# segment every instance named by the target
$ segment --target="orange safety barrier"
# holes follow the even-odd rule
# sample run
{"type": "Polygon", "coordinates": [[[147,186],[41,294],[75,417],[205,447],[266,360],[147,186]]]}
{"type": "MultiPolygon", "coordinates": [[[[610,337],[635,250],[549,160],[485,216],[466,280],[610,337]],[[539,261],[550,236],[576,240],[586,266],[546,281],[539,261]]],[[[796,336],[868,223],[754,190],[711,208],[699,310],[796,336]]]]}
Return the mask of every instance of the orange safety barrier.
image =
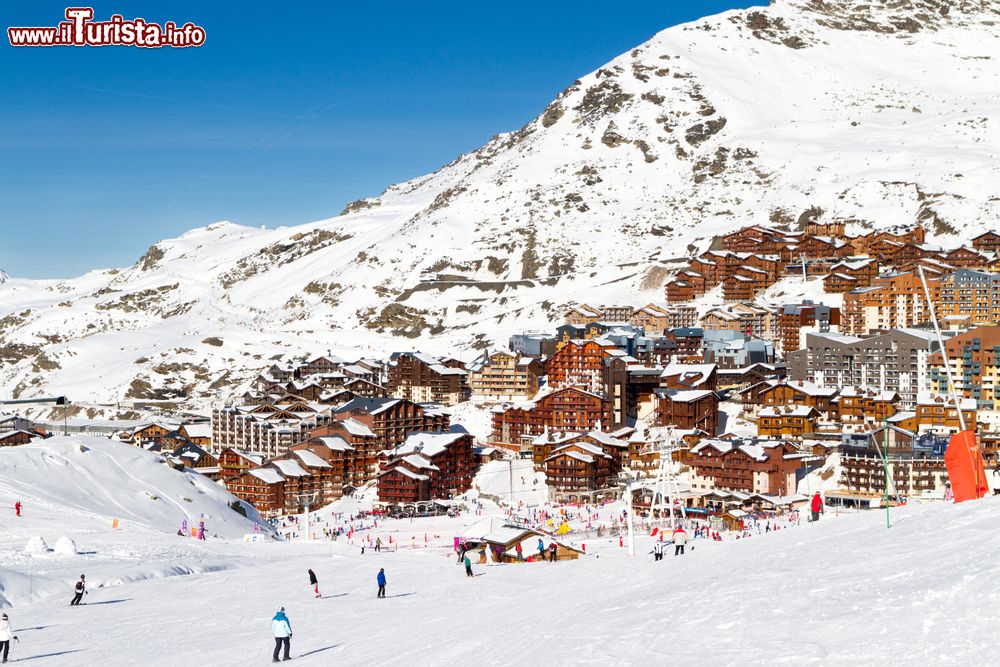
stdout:
{"type": "Polygon", "coordinates": [[[945,453],[945,462],[956,503],[981,498],[989,493],[984,464],[976,440],[974,431],[966,430],[955,434],[951,438],[945,453]]]}

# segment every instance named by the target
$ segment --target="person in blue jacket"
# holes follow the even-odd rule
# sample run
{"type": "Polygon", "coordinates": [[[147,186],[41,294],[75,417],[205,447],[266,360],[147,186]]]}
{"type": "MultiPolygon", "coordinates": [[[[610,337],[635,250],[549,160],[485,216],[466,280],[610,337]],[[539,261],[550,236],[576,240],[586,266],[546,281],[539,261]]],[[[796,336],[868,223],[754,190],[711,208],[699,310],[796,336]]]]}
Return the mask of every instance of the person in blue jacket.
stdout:
{"type": "Polygon", "coordinates": [[[385,598],[386,577],[383,569],[379,570],[377,577],[378,591],[377,598],[385,598]]]}
{"type": "Polygon", "coordinates": [[[284,607],[282,606],[272,619],[272,630],[275,640],[275,645],[272,662],[279,662],[279,653],[282,646],[284,647],[284,661],[290,660],[290,640],[292,633],[290,622],[285,613],[284,607]]]}

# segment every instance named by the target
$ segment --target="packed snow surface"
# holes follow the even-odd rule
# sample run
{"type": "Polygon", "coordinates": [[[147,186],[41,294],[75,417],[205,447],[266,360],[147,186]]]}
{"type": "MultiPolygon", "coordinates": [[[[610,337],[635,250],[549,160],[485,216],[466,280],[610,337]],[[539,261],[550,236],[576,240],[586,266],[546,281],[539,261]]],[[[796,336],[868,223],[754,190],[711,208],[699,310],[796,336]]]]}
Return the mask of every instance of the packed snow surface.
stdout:
{"type": "MultiPolygon", "coordinates": [[[[283,605],[293,625],[292,652],[298,665],[455,664],[474,658],[478,664],[532,664],[540,660],[561,664],[818,665],[957,665],[990,663],[987,638],[995,625],[989,612],[1000,599],[992,537],[1000,527],[1000,499],[956,505],[940,503],[892,509],[890,530],[883,512],[840,514],[830,508],[817,524],[781,522],[781,530],[718,542],[694,539],[685,555],[652,562],[648,525],[637,539],[637,556],[629,558],[616,537],[598,537],[584,524],[609,525],[623,508],[618,502],[597,510],[598,519],[578,508],[537,507],[556,514],[567,508],[573,531],[559,539],[587,550],[577,561],[474,566],[475,577],[467,578],[451,550],[453,538],[473,523],[504,512],[486,500],[457,516],[378,521],[350,519],[368,503],[349,498],[312,514],[312,532],[350,523],[355,533],[337,540],[248,542],[220,538],[203,542],[148,528],[137,514],[118,531],[86,511],[81,522],[74,512],[80,493],[67,485],[63,501],[51,490],[21,485],[24,516],[0,513],[0,599],[20,639],[11,656],[49,665],[267,664],[271,652],[270,618],[283,605]],[[29,536],[68,535],[78,544],[78,555],[22,553],[29,536]],[[72,584],[84,572],[91,587],[82,607],[69,608],[72,584]],[[384,567],[388,579],[388,598],[375,599],[375,576],[384,567]],[[322,598],[313,597],[306,569],[317,572],[322,598]],[[371,547],[377,536],[384,544],[381,553],[371,547]]],[[[9,468],[0,474],[2,504],[13,500],[9,468]]],[[[115,499],[128,507],[149,501],[125,491],[115,499]]],[[[499,479],[483,484],[501,492],[499,479]]]]}

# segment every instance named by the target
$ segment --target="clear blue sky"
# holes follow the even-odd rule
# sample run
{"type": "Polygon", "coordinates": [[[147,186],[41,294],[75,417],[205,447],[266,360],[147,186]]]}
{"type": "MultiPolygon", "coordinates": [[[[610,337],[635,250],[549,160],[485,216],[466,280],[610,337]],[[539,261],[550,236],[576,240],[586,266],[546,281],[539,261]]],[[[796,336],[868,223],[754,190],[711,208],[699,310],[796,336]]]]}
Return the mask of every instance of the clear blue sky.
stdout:
{"type": "Polygon", "coordinates": [[[131,264],[151,243],[224,218],[246,225],[288,226],[336,215],[347,201],[379,193],[387,185],[431,171],[500,132],[519,128],[576,78],[669,26],[728,9],[764,3],[733,0],[598,2],[343,2],[119,2],[93,4],[98,21],[117,13],[158,23],[191,21],[206,28],[207,44],[197,49],[78,48],[12,49],[5,38],[7,26],[56,25],[68,3],[37,0],[3,5],[3,36],[0,48],[0,268],[19,277],[69,277],[93,268],[131,264]]]}

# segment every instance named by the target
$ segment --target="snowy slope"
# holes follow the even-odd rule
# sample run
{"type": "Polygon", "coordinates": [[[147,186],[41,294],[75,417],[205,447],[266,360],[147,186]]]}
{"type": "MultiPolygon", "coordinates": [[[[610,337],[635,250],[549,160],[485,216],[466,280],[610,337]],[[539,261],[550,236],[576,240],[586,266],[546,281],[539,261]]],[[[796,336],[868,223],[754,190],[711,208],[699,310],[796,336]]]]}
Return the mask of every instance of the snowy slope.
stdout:
{"type": "Polygon", "coordinates": [[[636,557],[629,559],[615,540],[587,540],[590,557],[577,561],[472,568],[479,576],[468,579],[450,551],[451,538],[480,516],[388,521],[373,534],[403,545],[395,551],[361,554],[358,546],[344,543],[244,545],[242,556],[227,550],[226,557],[243,560],[242,567],[228,571],[126,584],[92,591],[87,606],[71,610],[61,599],[8,609],[20,640],[12,657],[46,657],[44,665],[174,665],[179,661],[221,666],[266,663],[272,649],[269,618],[284,605],[293,626],[292,653],[298,665],[453,664],[470,659],[484,665],[548,663],[610,665],[939,665],[996,664],[988,640],[995,624],[990,613],[1000,597],[991,537],[1000,527],[999,501],[992,498],[972,504],[913,506],[893,511],[893,528],[886,530],[884,513],[825,515],[818,524],[803,524],[773,533],[717,543],[697,540],[687,555],[652,562],[650,537],[639,538],[636,557]],[[375,575],[381,567],[387,572],[387,600],[375,600],[375,575]],[[314,599],[307,584],[306,568],[316,571],[323,599],[314,599]],[[433,536],[430,545],[408,538],[406,530],[433,536]]]}
{"type": "Polygon", "coordinates": [[[636,303],[659,298],[664,279],[685,255],[706,248],[717,235],[757,221],[794,226],[811,218],[847,220],[851,231],[922,221],[940,242],[954,243],[1000,222],[999,33],[1000,3],[909,0],[858,3],[847,0],[780,0],[767,8],[730,12],[666,30],[567,87],[534,121],[431,173],[354,203],[335,219],[264,231],[221,222],[156,244],[135,265],[56,282],[10,279],[0,285],[0,392],[26,396],[55,392],[88,402],[155,399],[211,402],[274,358],[333,350],[349,355],[416,347],[470,357],[521,327],[547,327],[571,301],[636,303]]]}
{"type": "MultiPolygon", "coordinates": [[[[53,517],[68,513],[83,527],[106,529],[118,518],[122,525],[173,535],[185,520],[195,527],[203,515],[208,533],[225,538],[239,538],[253,530],[253,523],[260,518],[252,508],[246,508],[250,519],[239,514],[228,506],[236,499],[220,485],[197,473],[177,471],[164,464],[161,457],[137,447],[103,438],[83,436],[54,436],[25,446],[0,448],[0,497],[8,508],[18,499],[33,517],[53,517]]],[[[41,535],[51,545],[60,535],[41,535]]]]}

